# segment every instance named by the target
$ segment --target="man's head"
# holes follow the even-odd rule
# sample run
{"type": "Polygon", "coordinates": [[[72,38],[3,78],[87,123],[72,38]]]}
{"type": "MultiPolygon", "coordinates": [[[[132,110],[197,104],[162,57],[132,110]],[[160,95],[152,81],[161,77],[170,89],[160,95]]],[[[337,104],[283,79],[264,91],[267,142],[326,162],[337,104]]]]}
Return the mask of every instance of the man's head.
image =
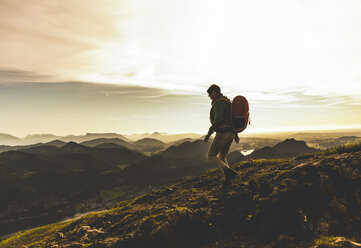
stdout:
{"type": "Polygon", "coordinates": [[[221,93],[220,88],[218,85],[214,84],[213,84],[207,89],[208,95],[208,96],[213,100],[217,98],[220,93],[221,93]]]}

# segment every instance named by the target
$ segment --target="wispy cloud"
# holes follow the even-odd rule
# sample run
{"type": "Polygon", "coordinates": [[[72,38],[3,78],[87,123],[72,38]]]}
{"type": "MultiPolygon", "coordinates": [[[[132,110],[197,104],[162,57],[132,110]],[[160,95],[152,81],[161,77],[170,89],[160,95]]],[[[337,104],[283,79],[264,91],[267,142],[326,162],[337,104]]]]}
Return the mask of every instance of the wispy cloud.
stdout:
{"type": "Polygon", "coordinates": [[[356,106],[361,105],[361,97],[353,95],[326,95],[320,91],[319,95],[314,93],[310,94],[308,89],[304,88],[300,88],[302,89],[279,91],[277,92],[266,91],[262,91],[256,92],[253,91],[249,93],[248,97],[253,105],[252,107],[259,109],[268,108],[282,108],[286,107],[291,109],[300,108],[337,108],[349,106],[356,106]]]}
{"type": "Polygon", "coordinates": [[[118,21],[121,14],[117,11],[123,2],[110,0],[105,2],[100,0],[78,1],[72,1],[68,0],[60,1],[35,0],[30,2],[25,0],[17,0],[15,1],[0,1],[0,50],[1,54],[0,59],[0,68],[5,66],[9,68],[14,68],[41,73],[47,72],[48,74],[64,79],[76,79],[76,75],[87,70],[92,67],[91,57],[89,53],[100,46],[100,42],[120,36],[120,30],[118,25],[118,21]]]}
{"type": "Polygon", "coordinates": [[[51,77],[47,75],[42,74],[29,71],[10,69],[0,68],[0,83],[9,83],[18,82],[16,83],[23,82],[48,82],[51,77]]]}

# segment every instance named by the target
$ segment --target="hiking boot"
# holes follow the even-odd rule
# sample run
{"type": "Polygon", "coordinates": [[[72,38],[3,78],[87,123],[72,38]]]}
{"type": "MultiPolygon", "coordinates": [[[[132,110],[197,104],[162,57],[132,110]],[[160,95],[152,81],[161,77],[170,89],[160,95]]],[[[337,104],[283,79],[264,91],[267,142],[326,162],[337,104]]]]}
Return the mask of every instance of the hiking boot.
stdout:
{"type": "Polygon", "coordinates": [[[223,166],[222,169],[225,175],[226,179],[226,181],[231,180],[239,174],[236,171],[230,167],[223,166]]]}

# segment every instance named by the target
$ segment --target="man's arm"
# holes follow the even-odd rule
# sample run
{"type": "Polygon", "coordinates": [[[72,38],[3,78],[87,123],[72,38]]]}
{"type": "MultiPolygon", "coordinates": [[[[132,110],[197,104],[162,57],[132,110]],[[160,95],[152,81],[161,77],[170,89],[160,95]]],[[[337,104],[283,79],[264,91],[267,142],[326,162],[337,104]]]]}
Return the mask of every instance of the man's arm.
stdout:
{"type": "Polygon", "coordinates": [[[211,136],[217,127],[221,125],[222,121],[223,114],[224,108],[224,107],[223,103],[219,100],[214,103],[215,112],[214,121],[210,128],[209,127],[208,133],[207,135],[211,136]]]}

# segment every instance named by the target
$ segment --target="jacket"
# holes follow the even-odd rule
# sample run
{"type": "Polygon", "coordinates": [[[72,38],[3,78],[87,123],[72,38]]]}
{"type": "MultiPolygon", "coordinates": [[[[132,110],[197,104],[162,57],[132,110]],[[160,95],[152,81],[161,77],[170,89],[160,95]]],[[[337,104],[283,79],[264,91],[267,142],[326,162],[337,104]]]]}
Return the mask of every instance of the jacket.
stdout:
{"type": "Polygon", "coordinates": [[[214,132],[218,132],[222,133],[227,132],[234,132],[234,129],[231,124],[231,101],[227,97],[222,94],[220,94],[220,96],[216,99],[212,101],[212,106],[210,111],[210,115],[211,127],[209,128],[208,135],[210,135],[214,132]]]}

